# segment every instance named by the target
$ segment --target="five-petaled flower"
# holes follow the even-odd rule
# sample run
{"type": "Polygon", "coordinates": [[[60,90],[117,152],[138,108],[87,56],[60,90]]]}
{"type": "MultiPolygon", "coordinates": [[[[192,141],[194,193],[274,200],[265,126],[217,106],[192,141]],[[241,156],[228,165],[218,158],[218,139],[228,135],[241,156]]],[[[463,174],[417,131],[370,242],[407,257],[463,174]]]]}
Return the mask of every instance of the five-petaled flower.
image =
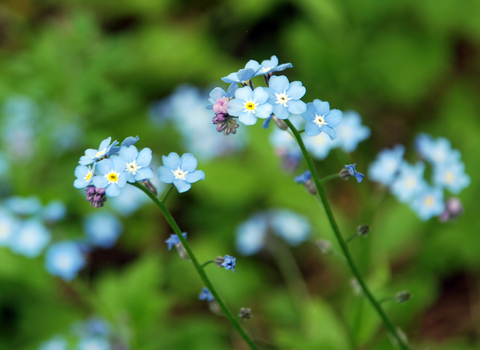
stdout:
{"type": "Polygon", "coordinates": [[[269,90],[268,88],[269,97],[268,101],[273,107],[273,112],[278,119],[287,119],[290,113],[295,114],[303,114],[306,110],[306,104],[300,100],[306,93],[306,89],[300,81],[289,82],[288,78],[284,76],[272,76],[269,81],[269,90]]]}
{"type": "Polygon", "coordinates": [[[324,102],[316,98],[312,103],[307,104],[306,112],[301,114],[306,121],[305,130],[305,135],[310,136],[315,136],[323,132],[327,134],[330,138],[332,140],[336,138],[336,133],[334,129],[336,127],[341,123],[342,117],[342,112],[336,109],[330,110],[330,106],[328,102],[324,102]]]}
{"type": "Polygon", "coordinates": [[[183,154],[181,158],[177,153],[172,152],[167,156],[163,156],[162,159],[164,165],[159,167],[159,177],[162,182],[167,183],[172,183],[177,189],[180,194],[187,191],[191,188],[191,184],[205,179],[205,173],[200,170],[195,170],[197,166],[197,160],[192,154],[188,153],[183,154]]]}
{"type": "Polygon", "coordinates": [[[113,147],[118,144],[117,140],[110,144],[111,140],[111,137],[109,137],[101,142],[98,150],[94,149],[88,149],[85,151],[85,155],[80,158],[79,163],[81,165],[88,165],[93,163],[111,154],[110,152],[112,149],[117,150],[113,147]]]}
{"type": "Polygon", "coordinates": [[[104,159],[97,163],[96,167],[96,171],[98,174],[98,176],[94,176],[93,181],[93,185],[98,188],[105,188],[105,192],[107,196],[112,197],[118,196],[121,192],[121,188],[125,186],[127,179],[127,174],[125,171],[125,160],[124,160],[118,156],[111,156],[110,158],[104,159]]]}
{"type": "Polygon", "coordinates": [[[252,125],[256,123],[257,118],[267,119],[273,111],[272,105],[267,102],[269,96],[267,90],[261,87],[259,87],[252,91],[251,87],[247,86],[246,87],[240,88],[235,92],[235,98],[229,102],[228,110],[228,114],[239,117],[239,121],[246,125],[252,125]]]}
{"type": "Polygon", "coordinates": [[[128,147],[121,147],[119,152],[119,156],[125,161],[125,169],[127,176],[127,181],[132,183],[138,181],[149,179],[152,179],[154,176],[153,172],[149,165],[152,159],[152,153],[151,149],[147,148],[142,149],[139,153],[136,147],[132,145],[128,147]]]}

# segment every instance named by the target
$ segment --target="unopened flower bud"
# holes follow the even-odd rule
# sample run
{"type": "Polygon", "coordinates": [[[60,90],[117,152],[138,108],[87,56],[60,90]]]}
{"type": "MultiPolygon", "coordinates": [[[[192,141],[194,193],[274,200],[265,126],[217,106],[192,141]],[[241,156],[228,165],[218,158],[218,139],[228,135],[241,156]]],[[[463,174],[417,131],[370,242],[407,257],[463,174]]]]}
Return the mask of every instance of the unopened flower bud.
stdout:
{"type": "Polygon", "coordinates": [[[304,173],[295,177],[295,182],[303,184],[304,186],[310,194],[315,195],[317,194],[317,190],[314,182],[312,181],[311,176],[311,172],[307,169],[304,173]]]}
{"type": "Polygon", "coordinates": [[[181,242],[175,245],[175,246],[178,252],[180,257],[184,260],[190,260],[189,256],[186,250],[182,244],[181,242]]]}
{"type": "Polygon", "coordinates": [[[396,297],[396,301],[399,303],[405,303],[411,299],[412,298],[412,294],[410,292],[406,291],[402,291],[402,292],[397,293],[396,297]]]}
{"type": "Polygon", "coordinates": [[[323,239],[317,239],[315,243],[320,251],[324,254],[326,255],[330,255],[334,253],[334,249],[332,244],[330,241],[323,239]]]}
{"type": "Polygon", "coordinates": [[[346,165],[344,170],[343,168],[341,172],[340,173],[340,177],[345,180],[347,180],[351,177],[353,176],[358,180],[356,181],[360,183],[363,180],[364,176],[363,174],[358,172],[355,170],[356,164],[352,164],[354,165],[346,165]]]}
{"type": "Polygon", "coordinates": [[[371,227],[365,224],[364,225],[358,226],[357,230],[357,234],[361,236],[367,236],[371,231],[371,227]]]}
{"type": "Polygon", "coordinates": [[[242,319],[247,320],[253,317],[253,315],[251,313],[251,308],[241,308],[240,312],[238,317],[242,319]]]}
{"type": "Polygon", "coordinates": [[[148,180],[144,180],[143,183],[148,190],[153,194],[156,196],[158,195],[157,189],[156,188],[151,181],[147,179],[148,180]]]}
{"type": "Polygon", "coordinates": [[[441,222],[446,222],[457,218],[463,214],[464,210],[463,206],[459,198],[453,197],[447,200],[445,204],[445,211],[441,214],[439,218],[441,222]]]}
{"type": "Polygon", "coordinates": [[[104,188],[96,188],[96,187],[92,185],[87,187],[85,191],[87,196],[86,195],[86,200],[90,202],[91,206],[95,207],[93,208],[98,208],[103,207],[107,199],[104,188]]]}
{"type": "Polygon", "coordinates": [[[278,118],[274,115],[272,119],[273,119],[273,120],[279,128],[283,130],[287,130],[288,129],[288,125],[282,120],[278,118]]]}
{"type": "Polygon", "coordinates": [[[227,270],[231,270],[234,272],[236,272],[234,268],[236,263],[236,258],[233,257],[228,255],[225,255],[225,257],[219,256],[214,260],[215,264],[219,267],[223,267],[227,270]]]}

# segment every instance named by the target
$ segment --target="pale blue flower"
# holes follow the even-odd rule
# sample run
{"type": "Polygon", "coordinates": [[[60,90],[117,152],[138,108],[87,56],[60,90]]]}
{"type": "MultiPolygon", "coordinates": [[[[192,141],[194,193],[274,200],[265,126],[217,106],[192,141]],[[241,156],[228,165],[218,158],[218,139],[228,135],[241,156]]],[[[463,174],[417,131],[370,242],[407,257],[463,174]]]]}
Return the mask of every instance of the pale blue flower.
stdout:
{"type": "Polygon", "coordinates": [[[24,197],[17,196],[13,196],[5,199],[4,206],[7,208],[13,213],[20,215],[35,215],[40,213],[42,209],[42,205],[38,197],[34,196],[24,197]]]}
{"type": "Polygon", "coordinates": [[[209,95],[209,99],[210,104],[205,107],[208,109],[213,109],[214,104],[218,101],[216,100],[226,97],[227,99],[231,99],[234,98],[235,91],[239,88],[237,83],[231,83],[226,93],[222,88],[218,87],[217,87],[212,90],[209,95]]]}
{"type": "Polygon", "coordinates": [[[361,124],[362,122],[360,115],[356,112],[352,111],[348,111],[343,114],[341,123],[337,126],[336,131],[337,137],[334,141],[336,146],[340,147],[344,152],[350,153],[354,151],[357,147],[360,142],[366,140],[370,135],[370,130],[368,127],[361,124]]]}
{"type": "Polygon", "coordinates": [[[98,149],[87,149],[84,156],[80,157],[79,164],[82,165],[88,165],[93,163],[111,154],[110,150],[118,144],[117,140],[111,143],[111,137],[109,137],[102,141],[98,149]]]}
{"type": "Polygon", "coordinates": [[[42,216],[44,220],[51,222],[55,222],[60,220],[64,218],[67,210],[65,204],[59,200],[52,200],[48,205],[43,208],[42,212],[42,216]]]}
{"type": "Polygon", "coordinates": [[[256,253],[260,251],[264,246],[266,242],[268,226],[268,221],[266,215],[262,213],[253,216],[249,219],[238,226],[236,232],[236,248],[239,253],[243,255],[251,255],[256,253]]]}
{"type": "Polygon", "coordinates": [[[52,244],[47,250],[45,257],[46,270],[53,275],[58,276],[67,281],[71,281],[76,277],[78,273],[85,265],[85,258],[79,245],[72,241],[70,241],[52,244]]]}
{"type": "Polygon", "coordinates": [[[102,337],[88,337],[81,339],[78,345],[77,350],[111,350],[111,346],[108,340],[102,337]]]}
{"type": "Polygon", "coordinates": [[[318,160],[322,160],[327,157],[330,151],[335,148],[337,144],[335,140],[331,140],[329,136],[325,133],[321,133],[315,136],[303,136],[302,138],[304,142],[306,148],[313,157],[318,160]]]}
{"type": "Polygon", "coordinates": [[[47,229],[40,221],[33,219],[25,220],[21,225],[11,245],[12,250],[16,253],[31,258],[37,257],[47,245],[50,240],[51,236],[50,232],[47,229]]]}
{"type": "Polygon", "coordinates": [[[228,111],[230,115],[239,117],[239,121],[246,125],[251,125],[255,124],[258,118],[265,119],[269,117],[273,110],[272,104],[267,103],[268,97],[268,93],[266,89],[259,87],[252,91],[252,90],[248,85],[235,91],[235,99],[233,99],[229,102],[228,111]]]}
{"type": "Polygon", "coordinates": [[[172,183],[177,189],[180,194],[187,191],[191,188],[191,184],[205,179],[205,173],[200,170],[196,170],[197,164],[197,160],[192,154],[188,153],[183,154],[181,158],[177,153],[172,152],[167,156],[163,156],[162,159],[164,165],[159,167],[159,177],[162,182],[167,183],[172,183]]]}
{"type": "Polygon", "coordinates": [[[312,103],[308,103],[306,111],[300,115],[306,120],[305,131],[305,135],[310,136],[315,136],[323,132],[327,134],[332,140],[336,138],[336,133],[334,128],[340,124],[342,120],[342,112],[336,109],[330,110],[330,106],[328,102],[326,102],[316,99],[312,103]]]}
{"type": "Polygon", "coordinates": [[[230,83],[248,84],[249,80],[255,76],[257,72],[258,71],[251,68],[246,67],[245,69],[241,69],[237,72],[232,73],[225,77],[221,78],[221,80],[227,83],[232,84],[230,83]]]}
{"type": "Polygon", "coordinates": [[[114,215],[104,212],[97,213],[87,216],[84,222],[84,229],[88,238],[88,241],[93,245],[107,249],[112,247],[116,242],[123,229],[123,225],[114,215]]]}
{"type": "Polygon", "coordinates": [[[300,100],[306,93],[306,89],[300,81],[294,81],[291,84],[286,76],[272,76],[269,81],[269,87],[267,91],[269,95],[268,101],[273,107],[273,112],[278,119],[287,119],[290,113],[295,114],[301,114],[305,112],[308,106],[304,102],[300,100]]]}
{"type": "Polygon", "coordinates": [[[39,350],[68,350],[68,343],[66,339],[60,336],[56,336],[54,337],[48,341],[41,344],[39,350]]]}
{"type": "Polygon", "coordinates": [[[403,161],[400,166],[398,175],[391,185],[390,188],[391,192],[395,195],[400,202],[407,203],[412,201],[416,197],[418,193],[422,191],[427,185],[423,177],[424,172],[425,168],[425,163],[421,162],[417,162],[415,166],[403,161]]]}
{"type": "Polygon", "coordinates": [[[282,238],[289,244],[295,246],[300,244],[307,240],[311,230],[311,226],[306,218],[289,210],[283,209],[272,210],[270,215],[271,225],[275,233],[282,238]]]}
{"type": "Polygon", "coordinates": [[[462,190],[470,185],[470,178],[465,172],[465,167],[464,163],[454,157],[450,161],[446,161],[438,165],[434,166],[433,176],[434,182],[436,186],[443,187],[447,189],[451,192],[455,194],[459,194],[462,190]]]}
{"type": "Polygon", "coordinates": [[[84,188],[91,184],[94,176],[95,166],[97,164],[93,164],[93,166],[78,165],[75,169],[75,175],[77,178],[74,182],[74,187],[79,189],[84,188]]]}
{"type": "Polygon", "coordinates": [[[98,175],[93,177],[93,185],[98,188],[105,188],[105,192],[107,196],[113,197],[117,196],[121,193],[121,189],[126,185],[128,175],[125,171],[126,167],[126,163],[123,159],[118,156],[111,156],[110,158],[102,160],[96,164],[96,171],[98,175]]]}
{"type": "Polygon", "coordinates": [[[202,291],[199,296],[199,300],[202,300],[213,301],[214,299],[213,295],[211,293],[208,288],[204,287],[202,290],[202,291]]]}
{"type": "Polygon", "coordinates": [[[153,170],[149,166],[151,162],[152,158],[152,152],[150,148],[144,148],[139,153],[137,149],[134,145],[127,147],[123,146],[120,148],[119,155],[125,162],[125,171],[127,175],[127,181],[131,183],[144,180],[151,179],[154,177],[153,170]]]}
{"type": "Polygon", "coordinates": [[[393,182],[397,174],[399,168],[402,163],[405,150],[404,145],[397,145],[392,149],[383,149],[377,156],[375,161],[370,164],[368,171],[368,175],[371,180],[388,186],[393,182]]]}
{"type": "Polygon", "coordinates": [[[441,215],[445,210],[445,204],[443,198],[443,191],[438,188],[434,188],[426,186],[416,196],[411,204],[411,208],[414,210],[421,220],[425,221],[430,219],[432,217],[441,215]]]}
{"type": "Polygon", "coordinates": [[[17,233],[19,229],[20,225],[20,221],[11,214],[10,212],[3,208],[0,208],[0,247],[12,247],[17,233]]]}
{"type": "Polygon", "coordinates": [[[352,164],[350,165],[345,165],[345,167],[350,175],[355,177],[358,183],[362,182],[363,178],[364,178],[364,174],[361,173],[356,171],[356,164],[352,164]]]}
{"type": "MultiPolygon", "coordinates": [[[[278,61],[279,63],[277,56],[273,55],[270,60],[263,60],[260,66],[257,61],[251,60],[250,66],[254,69],[257,68],[257,64],[261,68],[257,70],[256,76],[261,75],[265,75],[271,73],[285,70],[287,68],[291,68],[294,66],[290,63],[280,64],[279,66],[278,61]]],[[[248,62],[247,65],[249,64],[248,62]]]]}
{"type": "Polygon", "coordinates": [[[421,134],[416,137],[415,141],[415,146],[417,151],[421,156],[434,165],[440,165],[445,162],[449,161],[458,161],[460,158],[460,151],[452,149],[450,141],[445,138],[441,137],[434,139],[429,135],[425,134],[421,134]]]}
{"type": "MultiPolygon", "coordinates": [[[[165,242],[168,246],[168,250],[171,250],[172,247],[180,243],[182,243],[176,234],[171,234],[170,236],[165,242]]],[[[183,232],[182,235],[186,240],[187,237],[187,232],[183,232]]]]}

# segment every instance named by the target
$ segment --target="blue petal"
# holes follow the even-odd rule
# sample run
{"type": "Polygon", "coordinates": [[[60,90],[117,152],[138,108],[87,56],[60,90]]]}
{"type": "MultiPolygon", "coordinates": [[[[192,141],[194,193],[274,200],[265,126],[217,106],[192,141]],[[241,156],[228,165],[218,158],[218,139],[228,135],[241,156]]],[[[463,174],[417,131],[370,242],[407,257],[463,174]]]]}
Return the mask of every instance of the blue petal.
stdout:
{"type": "Polygon", "coordinates": [[[221,88],[220,87],[216,87],[211,91],[209,95],[210,97],[213,101],[213,104],[219,98],[226,97],[228,96],[226,92],[221,88]]]}
{"type": "Polygon", "coordinates": [[[124,147],[129,147],[136,143],[138,140],[139,142],[139,137],[138,135],[135,137],[128,137],[122,142],[121,146],[124,147]]]}
{"type": "Polygon", "coordinates": [[[245,66],[246,69],[251,69],[256,72],[261,68],[261,65],[255,60],[250,60],[245,66]]]}
{"type": "Polygon", "coordinates": [[[246,69],[242,69],[237,72],[237,76],[239,80],[240,83],[245,83],[255,76],[255,75],[257,71],[250,68],[244,68],[246,69]]]}
{"type": "Polygon", "coordinates": [[[287,119],[289,115],[289,111],[288,113],[286,106],[285,108],[282,104],[274,104],[273,107],[273,112],[277,118],[282,119],[287,119]]]}
{"type": "Polygon", "coordinates": [[[164,166],[160,166],[158,170],[159,180],[165,183],[173,183],[174,179],[174,176],[171,170],[171,169],[168,168],[164,166]]]}
{"type": "Polygon", "coordinates": [[[321,131],[325,133],[329,136],[331,140],[334,140],[336,137],[336,133],[334,129],[327,125],[323,125],[321,128],[321,131]]]}
{"type": "Polygon", "coordinates": [[[135,146],[131,146],[127,147],[123,146],[120,148],[119,155],[122,158],[127,162],[131,162],[135,159],[136,159],[138,155],[138,151],[136,147],[135,146]]]}
{"type": "Polygon", "coordinates": [[[125,185],[127,181],[128,174],[125,172],[121,172],[118,177],[118,181],[116,185],[120,188],[123,188],[125,185]]]}
{"type": "Polygon", "coordinates": [[[242,102],[238,99],[234,99],[230,101],[228,105],[228,114],[229,114],[233,116],[239,116],[245,110],[244,103],[242,102]]]}
{"type": "Polygon", "coordinates": [[[245,125],[253,125],[256,123],[257,119],[257,118],[253,113],[249,112],[244,112],[239,115],[239,121],[243,123],[245,125]]]}
{"type": "Polygon", "coordinates": [[[149,167],[147,167],[138,170],[134,177],[136,181],[140,181],[148,179],[152,179],[154,176],[153,170],[149,167]]]}
{"type": "Polygon", "coordinates": [[[305,135],[310,136],[315,136],[319,134],[320,132],[320,128],[315,123],[311,122],[307,122],[305,128],[305,135]]]}
{"type": "Polygon", "coordinates": [[[113,168],[114,170],[114,164],[112,160],[110,159],[104,159],[102,160],[96,164],[96,170],[100,175],[104,175],[111,171],[113,168]]]}
{"type": "Polygon", "coordinates": [[[187,174],[186,177],[186,181],[190,183],[194,183],[200,180],[204,180],[205,179],[205,175],[204,171],[200,170],[196,170],[196,171],[187,174]]]}
{"type": "Polygon", "coordinates": [[[246,86],[236,90],[235,94],[235,98],[243,101],[247,101],[251,99],[253,95],[252,89],[248,86],[246,86]]]}
{"type": "Polygon", "coordinates": [[[233,98],[236,90],[238,89],[238,84],[236,83],[232,83],[229,87],[227,91],[227,95],[229,98],[233,98]]]}
{"type": "Polygon", "coordinates": [[[328,102],[324,102],[318,99],[314,99],[313,103],[316,109],[316,113],[319,115],[324,116],[329,113],[330,109],[329,103],[328,102]]]}
{"type": "Polygon", "coordinates": [[[356,178],[358,183],[362,182],[362,181],[364,177],[364,175],[360,173],[357,172],[355,175],[356,178]]]}
{"type": "Polygon", "coordinates": [[[98,150],[101,151],[105,149],[110,145],[111,141],[111,137],[109,137],[101,142],[99,147],[98,150]]]}
{"type": "Polygon", "coordinates": [[[258,87],[254,90],[253,95],[253,99],[256,103],[261,104],[265,103],[268,100],[269,96],[267,90],[262,87],[258,87]]]}
{"type": "Polygon", "coordinates": [[[256,108],[256,114],[255,112],[256,117],[264,119],[268,118],[271,114],[273,110],[273,106],[267,103],[266,103],[257,107],[256,108]]]}
{"type": "Polygon", "coordinates": [[[98,188],[106,188],[109,183],[108,179],[103,176],[94,176],[92,180],[93,185],[98,188]]]}
{"type": "Polygon", "coordinates": [[[316,109],[313,103],[308,103],[306,108],[306,112],[302,113],[301,115],[308,123],[308,121],[312,121],[315,119],[316,109]]]}
{"type": "Polygon", "coordinates": [[[343,114],[340,110],[336,109],[332,109],[329,114],[325,117],[325,121],[327,122],[329,126],[334,127],[338,126],[341,122],[343,114]]]}
{"type": "Polygon", "coordinates": [[[175,152],[171,152],[168,156],[162,156],[162,158],[164,166],[172,170],[176,170],[181,164],[180,156],[176,153],[175,152]]]}
{"type": "Polygon", "coordinates": [[[295,81],[290,84],[290,86],[287,91],[287,95],[293,99],[294,100],[298,100],[304,96],[306,92],[306,87],[302,86],[302,82],[298,81],[295,81]]]}
{"type": "Polygon", "coordinates": [[[183,193],[187,191],[191,188],[191,184],[187,182],[184,180],[177,180],[179,179],[175,180],[174,181],[173,183],[177,189],[179,193],[183,193]]]}
{"type": "Polygon", "coordinates": [[[221,78],[221,80],[227,83],[236,83],[240,82],[238,78],[236,71],[235,73],[232,73],[225,77],[221,78]]]}
{"type": "Polygon", "coordinates": [[[88,182],[82,178],[80,178],[75,180],[73,185],[74,187],[79,189],[84,188],[87,186],[88,182]]]}
{"type": "Polygon", "coordinates": [[[145,168],[149,166],[151,162],[152,158],[152,150],[149,148],[143,148],[139,153],[137,159],[137,164],[142,167],[145,168]]]}
{"type": "Polygon", "coordinates": [[[186,153],[182,155],[181,160],[182,162],[181,169],[188,172],[192,172],[196,169],[197,165],[197,161],[195,157],[191,154],[190,153],[186,153]]]}
{"type": "Polygon", "coordinates": [[[282,93],[286,92],[289,87],[289,81],[287,77],[282,75],[283,76],[273,76],[270,78],[269,85],[270,88],[277,93],[282,93]]]}
{"type": "MultiPolygon", "coordinates": [[[[125,171],[126,167],[126,160],[118,156],[111,156],[110,158],[112,161],[114,165],[114,168],[116,172],[121,173],[125,171]]],[[[130,147],[135,147],[133,146],[132,146],[130,147]]]]}
{"type": "Polygon", "coordinates": [[[265,121],[262,126],[264,129],[268,129],[272,118],[273,118],[273,115],[270,115],[265,121]]]}
{"type": "Polygon", "coordinates": [[[118,196],[121,192],[121,190],[116,184],[112,183],[106,187],[105,192],[108,197],[114,197],[118,196]]]}
{"type": "Polygon", "coordinates": [[[305,112],[307,107],[305,103],[303,101],[297,100],[292,100],[288,102],[288,111],[293,114],[301,114],[305,112]]]}
{"type": "Polygon", "coordinates": [[[82,179],[87,175],[90,170],[87,166],[80,165],[75,168],[75,176],[78,178],[82,178],[82,179]]]}

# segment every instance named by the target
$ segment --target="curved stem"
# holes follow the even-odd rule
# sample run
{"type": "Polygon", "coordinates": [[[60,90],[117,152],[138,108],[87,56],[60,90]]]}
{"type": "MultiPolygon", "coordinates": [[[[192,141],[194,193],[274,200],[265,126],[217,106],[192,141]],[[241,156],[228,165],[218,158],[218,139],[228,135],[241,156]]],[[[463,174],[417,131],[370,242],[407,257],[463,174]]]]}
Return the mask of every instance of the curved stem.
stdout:
{"type": "Polygon", "coordinates": [[[349,266],[351,271],[357,280],[367,298],[373,307],[377,312],[385,325],[389,331],[396,340],[401,349],[408,350],[409,348],[405,342],[399,335],[393,323],[369,289],[354,261],[347,245],[343,238],[336,222],[325,192],[317,173],[312,160],[304,144],[300,134],[291,122],[287,119],[285,119],[286,124],[288,125],[300,147],[317,189],[319,197],[322,202],[330,224],[349,266]]]}
{"type": "Polygon", "coordinates": [[[324,183],[331,180],[338,178],[340,178],[340,174],[338,173],[334,174],[333,174],[325,177],[319,180],[322,183],[324,183]]]}
{"type": "Polygon", "coordinates": [[[174,187],[175,186],[171,185],[163,197],[161,201],[162,204],[166,204],[165,203],[168,198],[174,187]]]}
{"type": "Polygon", "coordinates": [[[132,185],[138,188],[148,195],[155,203],[159,208],[167,221],[183,245],[195,268],[206,286],[214,297],[224,314],[232,324],[236,330],[252,350],[258,350],[258,348],[241,325],[236,317],[234,316],[216,290],[202,267],[193,252],[183,235],[181,230],[176,222],[164,204],[144,186],[138,183],[133,183],[132,185]]]}
{"type": "Polygon", "coordinates": [[[214,260],[210,260],[208,261],[207,261],[200,266],[203,268],[204,268],[208,265],[216,262],[214,260]]]}

